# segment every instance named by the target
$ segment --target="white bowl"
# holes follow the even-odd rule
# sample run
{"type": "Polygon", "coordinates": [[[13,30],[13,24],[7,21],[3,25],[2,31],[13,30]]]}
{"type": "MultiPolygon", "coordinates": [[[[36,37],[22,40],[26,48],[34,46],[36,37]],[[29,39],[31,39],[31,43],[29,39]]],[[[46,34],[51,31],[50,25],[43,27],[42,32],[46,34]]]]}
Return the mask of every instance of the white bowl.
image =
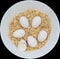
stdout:
{"type": "Polygon", "coordinates": [[[20,2],[19,2],[15,4],[7,10],[2,19],[1,24],[1,37],[4,44],[9,51],[15,55],[19,57],[26,58],[36,58],[41,57],[45,55],[51,51],[54,47],[56,44],[58,40],[59,34],[59,22],[57,17],[53,10],[48,6],[45,4],[41,2],[35,1],[22,1],[20,2]],[[33,9],[40,10],[48,14],[50,18],[52,29],[51,30],[51,34],[49,40],[44,47],[43,47],[39,50],[33,52],[27,53],[29,52],[22,52],[22,53],[18,51],[16,47],[13,45],[12,44],[10,40],[9,41],[8,32],[9,23],[13,17],[14,16],[18,14],[20,12],[27,10],[28,9],[33,9]]]}

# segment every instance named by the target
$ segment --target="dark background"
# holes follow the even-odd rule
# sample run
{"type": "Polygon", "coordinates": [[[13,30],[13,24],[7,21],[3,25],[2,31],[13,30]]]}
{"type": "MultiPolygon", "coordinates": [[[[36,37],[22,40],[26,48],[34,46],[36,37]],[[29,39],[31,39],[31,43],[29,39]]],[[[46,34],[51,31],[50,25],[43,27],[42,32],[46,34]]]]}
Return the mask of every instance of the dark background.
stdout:
{"type": "MultiPolygon", "coordinates": [[[[14,4],[20,1],[22,1],[22,0],[0,0],[0,22],[1,22],[1,20],[5,12],[6,12],[7,9],[14,4]]],[[[15,59],[19,59],[19,57],[16,56],[9,52],[6,47],[4,45],[1,39],[0,39],[0,59],[5,59],[5,58],[8,59],[8,58],[15,58],[15,59]]],[[[60,11],[60,7],[59,6],[60,6],[60,3],[58,3],[59,2],[59,0],[39,0],[44,3],[47,4],[49,6],[53,9],[57,16],[58,16],[58,19],[60,19],[60,13],[59,12],[60,11]]],[[[60,40],[57,43],[56,45],[52,51],[46,55],[40,58],[40,59],[49,59],[49,58],[52,59],[53,58],[53,59],[56,58],[56,59],[60,59],[59,55],[60,56],[60,47],[59,44],[60,44],[60,42],[59,42],[60,40]]],[[[37,0],[38,1],[38,0],[37,0]]],[[[60,20],[59,21],[60,21],[60,20]]],[[[0,38],[1,38],[1,37],[0,38]]],[[[38,59],[39,59],[39,58],[38,59]]]]}

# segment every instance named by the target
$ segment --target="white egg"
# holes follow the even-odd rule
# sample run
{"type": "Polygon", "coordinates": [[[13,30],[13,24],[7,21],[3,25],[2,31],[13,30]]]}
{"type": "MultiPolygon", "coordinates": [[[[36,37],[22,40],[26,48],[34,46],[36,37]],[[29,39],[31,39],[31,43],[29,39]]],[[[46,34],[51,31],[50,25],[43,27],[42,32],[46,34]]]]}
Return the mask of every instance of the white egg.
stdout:
{"type": "Polygon", "coordinates": [[[47,32],[45,30],[41,30],[38,35],[38,39],[40,42],[44,41],[47,37],[47,32]]]}
{"type": "Polygon", "coordinates": [[[28,28],[29,27],[29,23],[27,18],[25,16],[21,16],[23,17],[20,17],[20,24],[23,26],[21,27],[28,28]]]}
{"type": "Polygon", "coordinates": [[[40,16],[37,16],[33,18],[32,22],[32,26],[33,28],[37,28],[41,23],[41,19],[40,16]]]}
{"type": "Polygon", "coordinates": [[[37,43],[36,39],[32,36],[28,36],[28,37],[27,41],[30,47],[36,47],[37,43]]]}
{"type": "Polygon", "coordinates": [[[13,33],[13,35],[14,37],[19,38],[24,36],[25,35],[25,31],[23,29],[19,29],[17,30],[13,33]]]}
{"type": "Polygon", "coordinates": [[[23,39],[21,39],[20,42],[19,42],[17,47],[20,52],[21,50],[21,52],[26,50],[27,46],[26,41],[23,39]]]}

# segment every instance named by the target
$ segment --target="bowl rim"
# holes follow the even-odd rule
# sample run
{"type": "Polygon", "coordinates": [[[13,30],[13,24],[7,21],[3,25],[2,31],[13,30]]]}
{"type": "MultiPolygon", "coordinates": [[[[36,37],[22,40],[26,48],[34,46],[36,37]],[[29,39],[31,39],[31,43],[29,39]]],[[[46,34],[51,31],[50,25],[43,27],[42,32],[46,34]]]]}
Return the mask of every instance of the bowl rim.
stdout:
{"type": "MultiPolygon", "coordinates": [[[[1,28],[0,29],[1,29],[1,37],[4,44],[6,48],[12,53],[15,55],[19,57],[22,57],[22,58],[38,58],[38,57],[41,57],[47,54],[47,53],[49,53],[55,46],[57,42],[59,37],[59,22],[57,17],[54,11],[50,7],[44,3],[39,1],[21,1],[21,2],[19,2],[11,6],[9,9],[5,12],[4,16],[2,17],[2,21],[1,21],[1,28]],[[48,42],[47,43],[46,46],[49,50],[47,52],[45,52],[46,50],[42,51],[43,49],[47,49],[43,47],[43,48],[40,49],[41,49],[36,51],[36,52],[34,52],[33,53],[32,52],[28,54],[27,52],[22,53],[22,55],[19,53],[19,51],[17,51],[16,47],[14,47],[14,45],[11,44],[11,42],[8,40],[7,41],[4,40],[4,38],[6,38],[7,37],[7,38],[9,38],[6,36],[6,37],[3,37],[5,34],[3,34],[3,32],[2,32],[5,29],[2,27],[3,25],[2,23],[4,23],[3,19],[7,18],[5,17],[7,15],[7,13],[9,13],[11,11],[11,9],[13,9],[15,7],[16,8],[18,5],[21,5],[27,3],[27,5],[30,5],[28,3],[34,3],[32,5],[36,3],[36,6],[38,4],[38,5],[42,5],[45,6],[45,8],[48,8],[50,10],[50,12],[54,13],[52,15],[56,18],[57,24],[54,25],[55,26],[55,25],[58,26],[58,27],[55,28],[53,28],[57,30],[57,32],[55,34],[57,33],[56,37],[53,38],[56,38],[55,42],[52,43],[50,46],[52,45],[52,47],[49,48],[47,45],[47,44],[49,44],[48,42]],[[40,52],[40,53],[38,53],[39,55],[36,54],[36,52],[40,52]],[[9,47],[9,44],[11,44],[11,47],[9,47]],[[9,42],[9,44],[7,42],[9,42]],[[13,50],[11,48],[13,48],[13,50]],[[27,53],[28,55],[26,55],[27,53]],[[42,53],[40,54],[40,53],[42,53]],[[18,55],[18,54],[20,54],[18,55]],[[16,7],[15,6],[16,6],[16,7]],[[58,25],[57,25],[58,24],[58,25]],[[56,28],[57,28],[57,29],[56,28]],[[53,45],[52,44],[53,44],[53,45]],[[14,51],[15,50],[15,51],[14,51]],[[16,52],[15,52],[16,51],[16,52]],[[42,52],[41,52],[42,51],[42,52]],[[35,54],[36,54],[36,55],[35,54]]],[[[34,7],[32,6],[32,7],[34,7]]],[[[5,32],[5,33],[7,33],[5,32]]],[[[38,7],[37,7],[38,8],[38,7]]],[[[53,35],[53,34],[52,34],[53,35]]],[[[50,39],[51,39],[51,38],[50,39]]]]}

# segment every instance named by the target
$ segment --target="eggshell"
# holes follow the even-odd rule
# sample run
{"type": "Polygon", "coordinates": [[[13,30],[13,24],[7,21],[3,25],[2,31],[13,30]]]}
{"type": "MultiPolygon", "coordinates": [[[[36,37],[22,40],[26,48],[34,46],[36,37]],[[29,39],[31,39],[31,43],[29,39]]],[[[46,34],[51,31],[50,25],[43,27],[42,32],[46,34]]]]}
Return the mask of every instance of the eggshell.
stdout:
{"type": "Polygon", "coordinates": [[[26,41],[23,39],[19,41],[21,42],[18,43],[18,47],[17,47],[20,52],[21,50],[21,52],[26,50],[27,46],[26,41]]]}
{"type": "Polygon", "coordinates": [[[29,23],[27,18],[25,16],[21,16],[23,17],[20,17],[20,24],[23,26],[21,27],[28,28],[29,27],[29,23]]]}
{"type": "Polygon", "coordinates": [[[13,33],[13,35],[14,37],[19,38],[24,36],[25,35],[25,31],[23,29],[19,29],[17,30],[13,33]]]}
{"type": "Polygon", "coordinates": [[[30,47],[36,47],[37,43],[36,39],[32,36],[28,36],[28,37],[27,41],[30,47]]]}
{"type": "Polygon", "coordinates": [[[47,32],[45,30],[41,30],[38,35],[38,41],[42,42],[43,41],[47,38],[47,32]]]}
{"type": "Polygon", "coordinates": [[[33,18],[32,22],[32,26],[33,28],[37,28],[41,23],[41,18],[38,16],[37,16],[33,18]]]}

